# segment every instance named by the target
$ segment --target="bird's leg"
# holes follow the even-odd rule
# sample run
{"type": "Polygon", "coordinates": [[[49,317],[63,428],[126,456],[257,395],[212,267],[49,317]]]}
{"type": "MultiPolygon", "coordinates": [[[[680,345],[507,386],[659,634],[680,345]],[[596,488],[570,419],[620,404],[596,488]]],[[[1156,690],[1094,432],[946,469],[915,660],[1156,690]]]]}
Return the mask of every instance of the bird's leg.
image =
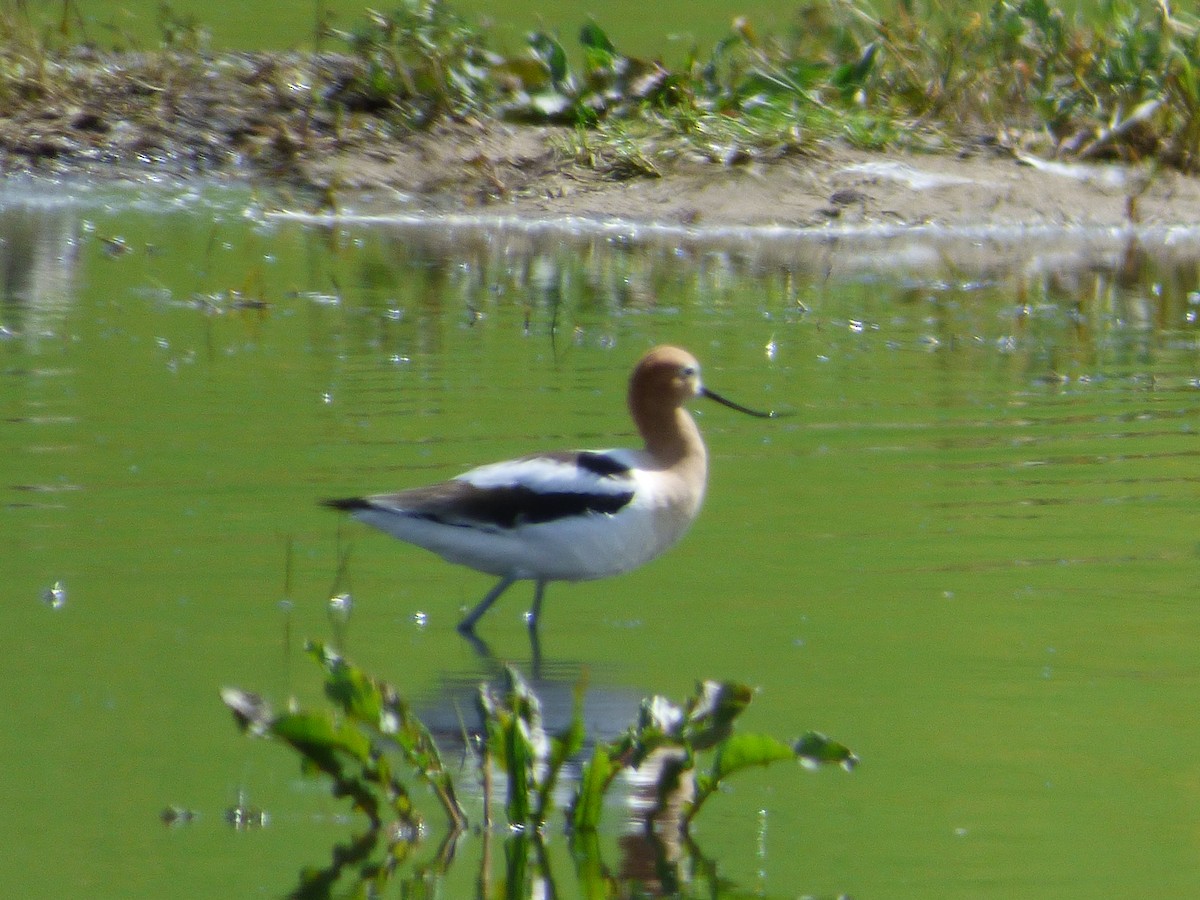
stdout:
{"type": "Polygon", "coordinates": [[[498,666],[499,664],[490,646],[473,631],[462,631],[460,633],[463,639],[467,640],[478,657],[490,666],[498,666]]]}
{"type": "Polygon", "coordinates": [[[540,637],[536,628],[531,628],[529,632],[531,655],[531,676],[536,681],[542,680],[541,661],[541,654],[540,637]]]}
{"type": "Polygon", "coordinates": [[[532,674],[535,679],[541,679],[541,661],[540,638],[538,628],[542,602],[546,585],[546,581],[540,579],[536,581],[533,605],[527,616],[527,625],[529,632],[531,651],[531,662],[532,674]]]}
{"type": "Polygon", "coordinates": [[[458,625],[457,629],[460,633],[467,634],[473,633],[474,625],[488,610],[492,605],[517,579],[514,575],[505,575],[474,608],[466,615],[458,625]]]}
{"type": "Polygon", "coordinates": [[[529,612],[527,618],[527,624],[531,633],[536,633],[540,616],[542,602],[546,585],[546,580],[538,579],[536,583],[534,599],[532,607],[529,612]]]}

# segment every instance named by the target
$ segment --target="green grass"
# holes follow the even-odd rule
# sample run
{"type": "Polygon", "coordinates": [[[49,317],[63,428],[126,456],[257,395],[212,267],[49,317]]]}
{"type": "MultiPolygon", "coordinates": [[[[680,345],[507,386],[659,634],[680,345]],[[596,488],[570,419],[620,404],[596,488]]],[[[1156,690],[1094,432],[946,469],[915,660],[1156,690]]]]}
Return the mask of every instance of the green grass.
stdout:
{"type": "MultiPolygon", "coordinates": [[[[369,116],[392,132],[423,128],[445,119],[497,118],[519,123],[562,124],[581,129],[563,142],[563,153],[618,177],[653,176],[682,156],[724,164],[811,150],[835,140],[870,149],[953,149],[980,141],[1066,158],[1156,162],[1190,172],[1200,167],[1200,19],[1154,2],[1107,0],[1083,10],[1047,0],[996,0],[949,6],[929,0],[817,0],[799,5],[788,30],[761,36],[749,21],[736,21],[725,38],[674,68],[621,53],[597,21],[584,23],[578,36],[583,62],[574,66],[561,42],[545,32],[531,34],[523,51],[504,55],[493,49],[487,31],[465,21],[443,0],[403,0],[389,12],[368,12],[348,29],[333,31],[315,9],[312,52],[337,53],[345,65],[313,86],[306,123],[322,115],[337,126],[369,116]]],[[[90,39],[76,0],[35,7],[26,0],[3,0],[0,4],[0,100],[6,110],[50,98],[86,106],[87,79],[61,77],[66,66],[77,72],[90,39]]],[[[194,76],[208,55],[204,25],[175,16],[166,3],[159,11],[160,46],[141,49],[158,64],[148,70],[164,84],[194,76]]],[[[97,68],[118,64],[102,52],[92,51],[97,68]]],[[[303,141],[303,131],[290,130],[288,140],[303,141]]]]}

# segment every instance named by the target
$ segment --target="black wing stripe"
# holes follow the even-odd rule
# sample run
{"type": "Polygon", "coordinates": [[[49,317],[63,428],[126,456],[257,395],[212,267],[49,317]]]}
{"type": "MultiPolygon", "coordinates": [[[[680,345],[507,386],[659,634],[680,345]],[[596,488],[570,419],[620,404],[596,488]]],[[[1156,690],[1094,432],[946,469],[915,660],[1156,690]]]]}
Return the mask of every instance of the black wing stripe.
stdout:
{"type": "Polygon", "coordinates": [[[626,506],[634,497],[633,491],[618,493],[590,493],[568,492],[545,493],[521,486],[499,488],[476,489],[460,493],[453,506],[415,510],[409,513],[415,517],[450,525],[467,527],[490,526],[507,530],[526,524],[540,524],[577,516],[592,514],[614,514],[626,506]]]}
{"type": "Polygon", "coordinates": [[[630,476],[631,468],[608,454],[589,451],[583,451],[578,453],[574,461],[579,467],[599,476],[603,477],[618,476],[630,476]]]}

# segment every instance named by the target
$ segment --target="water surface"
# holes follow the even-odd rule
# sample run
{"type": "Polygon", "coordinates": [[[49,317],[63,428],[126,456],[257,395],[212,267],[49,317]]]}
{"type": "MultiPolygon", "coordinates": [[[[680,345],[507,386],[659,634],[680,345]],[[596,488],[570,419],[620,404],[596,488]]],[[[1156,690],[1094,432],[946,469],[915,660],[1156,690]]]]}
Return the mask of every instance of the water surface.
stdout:
{"type": "MultiPolygon", "coordinates": [[[[320,682],[298,648],[305,637],[330,638],[329,596],[349,591],[354,610],[341,638],[352,658],[398,684],[436,721],[449,721],[501,659],[531,663],[522,616],[532,592],[515,587],[479,626],[495,657],[482,659],[452,628],[490,581],[352,524],[316,506],[321,497],[412,486],[531,449],[625,446],[636,440],[622,403],[629,367],[648,346],[670,340],[696,352],[711,386],[745,403],[793,412],[777,423],[752,420],[712,404],[696,410],[713,456],[709,498],[694,531],[670,555],[624,578],[549,588],[542,632],[544,689],[562,696],[586,669],[594,729],[615,733],[650,692],[684,698],[698,677],[736,678],[760,689],[744,726],[786,738],[815,727],[849,744],[864,760],[853,774],[780,767],[746,776],[704,810],[695,838],[731,891],[853,896],[1188,895],[1200,889],[1196,844],[1196,536],[1199,271],[1185,235],[974,236],[971,251],[944,252],[944,236],[717,235],[618,228],[519,229],[478,222],[317,222],[265,214],[248,194],[211,189],[25,191],[9,186],[0,214],[4,292],[0,300],[0,524],[10,718],[1,738],[9,844],[0,875],[17,895],[194,896],[286,892],[350,832],[342,807],[305,780],[283,750],[238,736],[216,694],[226,684],[314,703],[320,682]],[[237,832],[222,817],[239,800],[269,811],[268,827],[237,832]],[[197,811],[196,822],[169,830],[157,818],[170,803],[197,811]]],[[[474,832],[439,885],[445,897],[474,893],[483,846],[474,832]]],[[[577,890],[565,840],[555,832],[550,854],[560,892],[577,890]]],[[[622,867],[617,814],[604,838],[608,865],[622,867]]]]}
{"type": "MultiPolygon", "coordinates": [[[[718,42],[729,35],[735,17],[746,17],[762,33],[779,33],[792,23],[791,9],[758,0],[751,0],[733,7],[719,0],[701,0],[691,3],[662,3],[650,7],[627,0],[613,0],[602,7],[579,0],[563,0],[550,6],[513,0],[486,3],[481,0],[455,0],[448,6],[473,27],[485,27],[492,48],[513,53],[523,52],[529,34],[539,29],[557,35],[571,55],[579,52],[578,33],[587,21],[597,21],[622,53],[682,62],[693,49],[706,57],[718,42]]],[[[188,39],[187,24],[201,27],[215,48],[236,50],[313,49],[316,21],[326,21],[332,28],[346,33],[364,22],[366,6],[359,0],[323,0],[306,3],[280,2],[239,3],[226,0],[175,0],[166,7],[149,0],[91,0],[67,26],[86,30],[88,38],[105,45],[156,48],[163,39],[163,9],[170,11],[172,29],[183,39],[188,39]]],[[[345,49],[345,44],[327,36],[320,45],[325,49],[345,49]]],[[[382,5],[380,11],[390,12],[395,6],[382,5]]]]}

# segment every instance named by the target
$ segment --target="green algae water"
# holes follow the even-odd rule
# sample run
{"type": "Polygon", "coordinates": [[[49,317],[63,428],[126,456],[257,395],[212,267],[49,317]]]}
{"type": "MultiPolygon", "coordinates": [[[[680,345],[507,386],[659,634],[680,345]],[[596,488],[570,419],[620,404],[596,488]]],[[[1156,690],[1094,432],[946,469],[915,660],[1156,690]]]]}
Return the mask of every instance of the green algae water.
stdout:
{"type": "MultiPolygon", "coordinates": [[[[707,403],[695,408],[712,457],[708,501],[693,531],[669,555],[625,577],[547,590],[537,688],[561,706],[586,672],[592,733],[610,738],[633,720],[641,696],[686,697],[701,677],[742,680],[758,690],[742,727],[787,739],[816,728],[849,745],[863,760],[852,774],[780,765],[737,779],[700,814],[683,895],[1024,896],[1193,895],[1200,887],[1197,859],[1197,496],[1200,492],[1200,270],[1183,235],[1035,235],[1025,242],[977,236],[948,250],[949,236],[709,232],[458,220],[324,221],[266,214],[249,194],[215,189],[90,189],[9,185],[0,200],[0,560],[8,723],[0,738],[6,843],[0,874],[13,896],[282,896],[354,831],[356,820],[280,748],[239,736],[217,694],[225,684],[316,704],[320,677],[300,650],[304,638],[337,638],[352,659],[403,689],[437,733],[452,742],[477,685],[507,660],[529,671],[528,584],[512,588],[478,627],[488,653],[462,640],[453,626],[492,582],[318,508],[320,498],[422,485],[485,462],[542,449],[627,446],[636,440],[623,403],[629,368],[648,346],[669,341],[693,350],[714,390],[788,415],[765,423],[707,403]],[[330,618],[334,595],[350,597],[349,618],[330,618]],[[168,827],[160,814],[177,806],[195,817],[168,827]],[[263,814],[250,829],[229,820],[237,809],[263,814]]],[[[437,812],[429,807],[433,833],[400,874],[443,896],[472,896],[503,875],[485,835],[472,830],[436,874],[414,875],[438,851],[437,812]]],[[[626,891],[655,880],[614,810],[602,839],[602,863],[626,891]]],[[[558,895],[588,894],[556,818],[549,832],[547,872],[558,895]]]]}
{"type": "MultiPolygon", "coordinates": [[[[661,4],[650,7],[627,0],[615,0],[602,8],[576,0],[564,0],[551,6],[508,0],[498,3],[479,0],[455,0],[449,7],[469,25],[486,29],[495,48],[515,52],[524,48],[529,34],[540,29],[559,36],[570,54],[579,50],[576,38],[585,22],[596,21],[624,54],[681,61],[694,49],[706,55],[718,42],[729,35],[736,17],[746,17],[760,32],[779,33],[792,23],[791,9],[758,0],[733,7],[718,0],[661,4]]],[[[317,0],[305,3],[264,0],[253,4],[215,0],[176,0],[164,6],[151,0],[91,0],[68,18],[64,26],[84,32],[87,38],[102,44],[145,48],[159,45],[165,29],[185,35],[192,26],[201,30],[214,48],[228,50],[312,50],[318,21],[338,32],[349,33],[364,20],[368,9],[390,12],[400,4],[371,6],[358,0],[317,0]]],[[[345,48],[336,38],[322,38],[323,49],[345,48]]],[[[61,11],[47,10],[49,24],[62,25],[61,11]]]]}

